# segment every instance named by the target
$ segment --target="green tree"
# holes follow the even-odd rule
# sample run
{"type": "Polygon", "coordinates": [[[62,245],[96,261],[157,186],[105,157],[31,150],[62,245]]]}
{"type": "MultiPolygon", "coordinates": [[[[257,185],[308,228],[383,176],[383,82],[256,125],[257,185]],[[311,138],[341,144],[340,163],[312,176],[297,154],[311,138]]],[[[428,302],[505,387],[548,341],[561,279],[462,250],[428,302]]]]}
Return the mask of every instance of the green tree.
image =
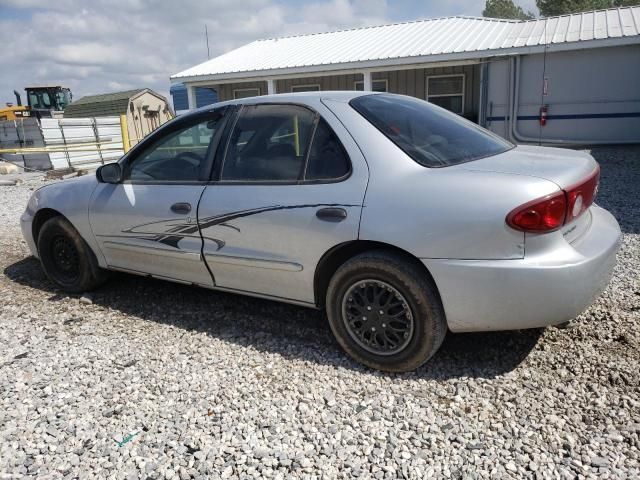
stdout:
{"type": "Polygon", "coordinates": [[[637,5],[640,0],[536,0],[536,4],[540,12],[541,16],[547,17],[581,12],[618,7],[637,5]]]}
{"type": "Polygon", "coordinates": [[[517,5],[511,0],[486,0],[485,8],[482,14],[485,17],[495,18],[514,19],[524,20],[534,18],[534,15],[530,12],[525,12],[521,7],[517,5]]]}

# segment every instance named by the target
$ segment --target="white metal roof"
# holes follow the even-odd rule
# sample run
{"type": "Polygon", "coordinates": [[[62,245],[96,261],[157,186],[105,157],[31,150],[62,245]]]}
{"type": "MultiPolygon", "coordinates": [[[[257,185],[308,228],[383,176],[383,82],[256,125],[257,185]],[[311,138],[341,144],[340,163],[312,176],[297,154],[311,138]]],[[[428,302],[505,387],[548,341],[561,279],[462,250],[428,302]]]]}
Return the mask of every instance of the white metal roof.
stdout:
{"type": "Polygon", "coordinates": [[[394,65],[478,58],[483,56],[516,52],[534,52],[546,47],[551,50],[585,48],[626,43],[640,43],[640,6],[618,8],[524,21],[503,20],[478,17],[448,17],[322,33],[261,40],[253,42],[172,76],[172,81],[229,79],[355,68],[371,68],[394,65]]]}

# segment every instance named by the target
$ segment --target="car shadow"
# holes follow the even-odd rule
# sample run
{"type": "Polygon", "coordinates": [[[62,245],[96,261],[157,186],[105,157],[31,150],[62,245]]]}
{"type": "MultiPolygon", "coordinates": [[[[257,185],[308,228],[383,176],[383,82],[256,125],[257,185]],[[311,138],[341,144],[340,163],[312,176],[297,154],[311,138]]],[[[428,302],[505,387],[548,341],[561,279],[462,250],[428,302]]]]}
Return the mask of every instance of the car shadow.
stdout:
{"type": "MultiPolygon", "coordinates": [[[[344,368],[371,373],[372,371],[347,357],[333,338],[324,313],[311,309],[265,300],[124,274],[114,274],[114,278],[90,295],[94,304],[116,310],[134,318],[175,326],[186,331],[196,331],[243,346],[293,359],[298,359],[338,368],[344,368]]],[[[427,364],[413,372],[396,375],[401,378],[447,379],[464,377],[493,378],[517,368],[537,344],[544,329],[485,333],[449,334],[438,352],[427,364]]],[[[6,267],[3,272],[9,279],[22,285],[48,292],[48,301],[62,301],[68,295],[55,289],[45,276],[37,259],[29,256],[6,267]]]]}

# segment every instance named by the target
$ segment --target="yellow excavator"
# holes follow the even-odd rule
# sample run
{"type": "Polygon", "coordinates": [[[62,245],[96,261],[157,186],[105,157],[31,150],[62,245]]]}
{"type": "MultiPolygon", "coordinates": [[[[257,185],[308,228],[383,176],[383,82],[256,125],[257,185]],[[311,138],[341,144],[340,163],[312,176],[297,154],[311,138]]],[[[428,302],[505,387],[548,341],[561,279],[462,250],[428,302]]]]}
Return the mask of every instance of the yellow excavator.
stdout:
{"type": "Polygon", "coordinates": [[[72,95],[69,88],[58,86],[33,86],[25,88],[28,105],[23,105],[20,94],[14,89],[14,94],[16,98],[16,106],[12,103],[7,103],[5,107],[0,107],[0,121],[7,120],[13,120],[31,117],[42,118],[50,118],[56,116],[57,113],[61,113],[72,100],[72,95]]]}

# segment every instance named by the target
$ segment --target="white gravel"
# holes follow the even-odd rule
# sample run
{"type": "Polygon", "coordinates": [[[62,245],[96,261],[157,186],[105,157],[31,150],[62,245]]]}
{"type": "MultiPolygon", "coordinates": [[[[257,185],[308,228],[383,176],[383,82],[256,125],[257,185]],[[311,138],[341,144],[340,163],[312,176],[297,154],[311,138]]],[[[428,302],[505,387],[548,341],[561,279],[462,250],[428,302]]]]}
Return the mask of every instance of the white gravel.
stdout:
{"type": "Polygon", "coordinates": [[[71,296],[53,290],[20,237],[18,220],[32,188],[42,183],[35,178],[15,187],[0,186],[0,478],[251,478],[605,478],[640,478],[640,280],[640,147],[594,149],[603,169],[599,202],[617,216],[625,233],[613,282],[599,300],[567,328],[485,334],[449,335],[439,353],[425,366],[412,374],[390,375],[369,370],[348,359],[333,340],[322,314],[301,308],[122,275],[91,295],[71,296]]]}

